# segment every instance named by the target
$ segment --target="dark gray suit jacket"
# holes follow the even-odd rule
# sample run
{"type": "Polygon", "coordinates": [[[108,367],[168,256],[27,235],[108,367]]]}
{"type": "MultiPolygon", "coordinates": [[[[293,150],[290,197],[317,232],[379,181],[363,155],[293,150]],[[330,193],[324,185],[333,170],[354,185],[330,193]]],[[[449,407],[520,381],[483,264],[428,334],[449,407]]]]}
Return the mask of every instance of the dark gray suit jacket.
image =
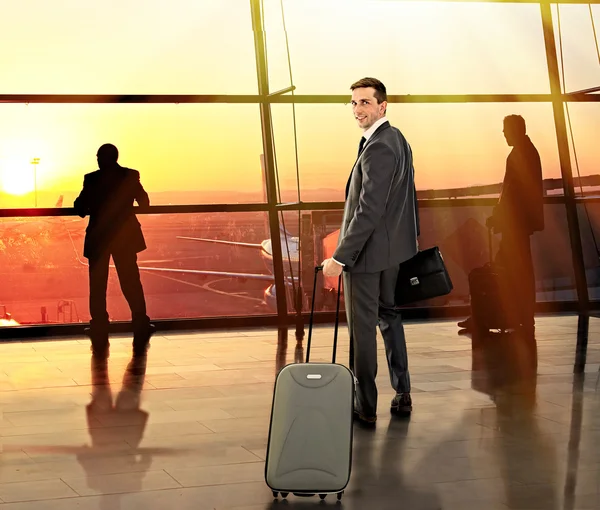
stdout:
{"type": "Polygon", "coordinates": [[[349,180],[341,229],[337,248],[333,255],[334,259],[344,264],[347,271],[361,273],[371,273],[383,271],[409,259],[417,253],[418,218],[414,180],[414,173],[411,149],[401,132],[386,121],[375,132],[365,144],[355,163],[349,180]]]}

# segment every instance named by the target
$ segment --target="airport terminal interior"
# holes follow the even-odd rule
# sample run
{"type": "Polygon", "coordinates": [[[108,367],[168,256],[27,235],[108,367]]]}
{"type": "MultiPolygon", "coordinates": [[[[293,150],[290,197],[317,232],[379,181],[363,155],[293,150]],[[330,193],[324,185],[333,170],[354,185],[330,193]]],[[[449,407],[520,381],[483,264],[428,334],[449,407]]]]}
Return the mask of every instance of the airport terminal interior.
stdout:
{"type": "MultiPolygon", "coordinates": [[[[117,335],[111,342],[111,356],[106,364],[91,362],[87,337],[0,344],[2,405],[3,409],[0,496],[5,509],[113,509],[154,508],[262,510],[280,508],[311,508],[386,509],[445,510],[482,509],[597,509],[600,504],[599,438],[600,318],[590,317],[587,324],[573,314],[537,317],[535,339],[497,333],[481,338],[459,335],[454,321],[407,321],[406,331],[412,382],[413,413],[409,419],[389,415],[389,402],[392,397],[383,346],[379,347],[379,410],[375,428],[354,425],[352,475],[340,503],[333,494],[324,499],[293,496],[275,500],[263,477],[274,381],[283,365],[301,361],[306,353],[290,330],[289,337],[271,328],[157,334],[152,339],[146,362],[131,361],[131,337],[117,335]],[[589,330],[586,361],[576,370],[575,348],[578,331],[583,336],[589,330]]],[[[311,358],[316,362],[330,362],[333,326],[323,325],[315,328],[311,358]]],[[[340,330],[339,363],[348,364],[348,334],[340,330]]]]}
{"type": "MultiPolygon", "coordinates": [[[[588,510],[600,508],[600,201],[598,133],[600,129],[600,0],[464,0],[129,0],[82,8],[79,1],[28,0],[1,5],[0,46],[11,49],[0,58],[0,380],[0,510],[110,510],[146,509],[247,510],[333,508],[359,510],[588,510]],[[356,388],[358,336],[350,341],[346,301],[351,299],[336,277],[317,271],[344,240],[344,218],[364,153],[360,113],[351,85],[364,77],[376,77],[387,86],[386,119],[405,136],[412,158],[419,255],[436,255],[436,279],[442,263],[445,288],[396,305],[404,327],[412,404],[410,412],[399,412],[387,365],[398,360],[385,348],[386,321],[377,330],[377,416],[362,414],[351,392],[334,396],[326,406],[316,395],[325,370],[338,370],[329,389],[346,376],[356,388]],[[122,258],[110,259],[106,287],[107,329],[92,320],[89,214],[80,214],[95,169],[105,172],[113,145],[120,165],[140,171],[134,211],[139,223],[121,242],[127,244],[141,229],[145,244],[136,257],[149,326],[129,306],[135,302],[122,258]],[[521,190],[518,229],[509,230],[492,221],[519,181],[514,170],[532,167],[511,159],[526,137],[540,164],[539,187],[521,190]],[[323,481],[323,487],[274,487],[274,479],[323,481]],[[516,250],[515,232],[526,232],[527,256],[516,250]],[[344,484],[326,485],[340,473],[339,459],[345,459],[344,484]],[[289,398],[279,397],[294,379],[301,390],[289,398]],[[534,207],[542,222],[526,228],[534,207]],[[524,129],[515,143],[514,121],[524,129]]],[[[423,269],[409,284],[425,286],[434,271],[423,269]]]]}

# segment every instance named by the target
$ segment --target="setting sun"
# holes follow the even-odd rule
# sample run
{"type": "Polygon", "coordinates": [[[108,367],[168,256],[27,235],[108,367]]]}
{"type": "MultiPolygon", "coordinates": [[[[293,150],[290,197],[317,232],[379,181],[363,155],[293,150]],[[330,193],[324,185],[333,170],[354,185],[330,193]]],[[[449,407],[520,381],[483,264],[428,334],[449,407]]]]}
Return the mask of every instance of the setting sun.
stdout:
{"type": "Polygon", "coordinates": [[[22,195],[34,191],[34,183],[33,172],[29,165],[25,164],[15,165],[8,165],[4,168],[0,168],[0,189],[6,193],[14,195],[22,195]]]}

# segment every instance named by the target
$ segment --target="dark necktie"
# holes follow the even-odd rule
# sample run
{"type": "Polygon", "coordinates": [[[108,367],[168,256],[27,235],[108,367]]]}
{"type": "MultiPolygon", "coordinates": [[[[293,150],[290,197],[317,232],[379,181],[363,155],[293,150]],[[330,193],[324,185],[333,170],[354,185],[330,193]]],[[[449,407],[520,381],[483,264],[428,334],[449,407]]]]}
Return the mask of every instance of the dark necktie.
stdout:
{"type": "Polygon", "coordinates": [[[360,140],[358,152],[358,154],[359,156],[361,152],[366,141],[365,137],[363,135],[360,140]]]}
{"type": "MultiPolygon", "coordinates": [[[[361,155],[360,154],[366,141],[365,137],[361,137],[359,144],[358,154],[357,157],[361,155]]],[[[351,172],[347,182],[345,196],[347,198],[349,190],[352,174],[352,172],[351,172]]]]}

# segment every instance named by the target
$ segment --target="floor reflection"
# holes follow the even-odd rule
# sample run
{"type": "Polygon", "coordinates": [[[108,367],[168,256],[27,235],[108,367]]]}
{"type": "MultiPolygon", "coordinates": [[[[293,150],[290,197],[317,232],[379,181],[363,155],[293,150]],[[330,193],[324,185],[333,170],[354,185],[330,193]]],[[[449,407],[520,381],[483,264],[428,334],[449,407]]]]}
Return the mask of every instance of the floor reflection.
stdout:
{"type": "MultiPolygon", "coordinates": [[[[583,423],[584,389],[586,375],[585,370],[587,355],[590,315],[581,313],[578,318],[577,331],[577,341],[572,394],[571,419],[567,460],[567,472],[564,489],[564,510],[573,510],[576,504],[577,478],[580,455],[580,446],[582,437],[583,423]]],[[[598,383],[600,379],[600,371],[596,376],[595,392],[598,392],[598,383]]]]}
{"type": "MultiPolygon", "coordinates": [[[[0,460],[0,508],[84,508],[88,509],[167,508],[311,509],[325,507],[353,510],[555,509],[570,510],[600,508],[598,490],[600,423],[600,318],[571,316],[539,316],[535,336],[490,333],[484,337],[457,336],[453,322],[407,323],[415,407],[409,421],[390,416],[388,404],[392,396],[383,346],[378,350],[380,405],[375,429],[354,428],[352,477],[340,504],[332,494],[323,501],[289,495],[287,502],[275,502],[263,476],[275,373],[288,363],[303,362],[307,351],[295,337],[294,328],[243,333],[204,332],[168,337],[155,344],[147,362],[130,362],[117,342],[110,363],[90,362],[90,352],[77,339],[31,344],[1,344],[0,383],[11,384],[0,396],[4,422],[0,431],[4,448],[0,460]]],[[[315,336],[313,361],[331,361],[332,327],[324,324],[315,336]]],[[[344,364],[349,350],[347,333],[342,327],[338,360],[344,364]]]]}
{"type": "MultiPolygon", "coordinates": [[[[140,398],[146,374],[146,357],[132,358],[126,368],[121,389],[113,401],[107,361],[92,357],[91,363],[92,381],[92,400],[86,407],[86,413],[91,445],[82,447],[75,457],[86,473],[88,487],[101,494],[109,494],[115,492],[115,482],[110,478],[97,476],[100,462],[104,459],[110,460],[111,454],[118,455],[118,462],[124,464],[122,468],[127,477],[127,492],[136,492],[142,490],[142,482],[152,463],[152,450],[139,448],[150,413],[140,409],[140,398]]],[[[108,510],[121,508],[118,494],[109,498],[101,498],[100,508],[108,510]]]]}
{"type": "Polygon", "coordinates": [[[564,491],[564,510],[571,510],[575,509],[577,484],[577,475],[579,466],[580,448],[583,424],[583,392],[586,373],[578,371],[576,366],[576,371],[573,382],[573,398],[571,412],[571,421],[569,443],[568,447],[566,477],[564,491]]]}
{"type": "Polygon", "coordinates": [[[268,509],[287,508],[298,510],[307,510],[322,505],[335,505],[335,508],[350,510],[362,510],[370,508],[381,510],[395,510],[402,508],[417,510],[437,510],[442,508],[442,503],[432,483],[423,480],[421,486],[417,487],[412,479],[408,479],[406,475],[413,469],[405,457],[407,436],[410,426],[410,419],[390,419],[386,431],[380,434],[373,428],[355,426],[354,431],[352,472],[350,481],[339,503],[335,494],[329,494],[322,503],[317,496],[303,498],[290,494],[286,500],[274,500],[264,508],[268,509]]]}
{"type": "Polygon", "coordinates": [[[395,510],[399,508],[408,508],[421,510],[442,508],[442,503],[433,483],[424,478],[417,486],[412,472],[421,468],[413,465],[408,459],[407,439],[411,428],[418,427],[418,424],[411,424],[410,419],[392,417],[389,422],[383,438],[371,429],[355,426],[355,433],[352,484],[347,492],[349,497],[344,506],[348,509],[357,510],[371,507],[383,510],[395,510]]]}
{"type": "Polygon", "coordinates": [[[575,363],[575,373],[583,373],[586,364],[589,332],[589,322],[590,318],[589,314],[579,314],[577,328],[577,339],[575,363]]]}
{"type": "Polygon", "coordinates": [[[489,333],[484,336],[472,336],[472,387],[490,396],[495,405],[495,428],[500,434],[495,442],[497,459],[505,489],[505,500],[509,508],[556,509],[559,504],[558,490],[559,486],[556,438],[541,427],[541,422],[546,420],[536,415],[537,401],[537,343],[534,335],[517,331],[509,333],[489,333]]]}
{"type": "MultiPolygon", "coordinates": [[[[288,352],[289,332],[287,328],[279,328],[277,332],[277,341],[276,358],[275,373],[278,374],[282,368],[288,364],[287,354],[288,352]]],[[[290,363],[304,363],[304,355],[303,338],[295,334],[296,343],[294,349],[293,361],[288,362],[290,363]]]]}
{"type": "MultiPolygon", "coordinates": [[[[93,389],[91,402],[86,406],[87,423],[92,445],[83,447],[76,455],[78,461],[86,473],[88,487],[101,494],[113,492],[107,484],[107,479],[96,476],[100,459],[112,450],[118,452],[120,448],[128,448],[129,451],[119,451],[119,462],[124,463],[123,472],[127,473],[127,484],[128,492],[136,492],[141,490],[143,480],[152,463],[152,451],[139,448],[150,413],[140,409],[140,396],[144,383],[146,371],[146,357],[132,358],[127,367],[123,379],[121,389],[114,400],[110,384],[107,360],[98,360],[92,356],[91,367],[93,389]]],[[[117,495],[109,499],[103,498],[100,505],[101,509],[120,508],[117,495]]]]}

